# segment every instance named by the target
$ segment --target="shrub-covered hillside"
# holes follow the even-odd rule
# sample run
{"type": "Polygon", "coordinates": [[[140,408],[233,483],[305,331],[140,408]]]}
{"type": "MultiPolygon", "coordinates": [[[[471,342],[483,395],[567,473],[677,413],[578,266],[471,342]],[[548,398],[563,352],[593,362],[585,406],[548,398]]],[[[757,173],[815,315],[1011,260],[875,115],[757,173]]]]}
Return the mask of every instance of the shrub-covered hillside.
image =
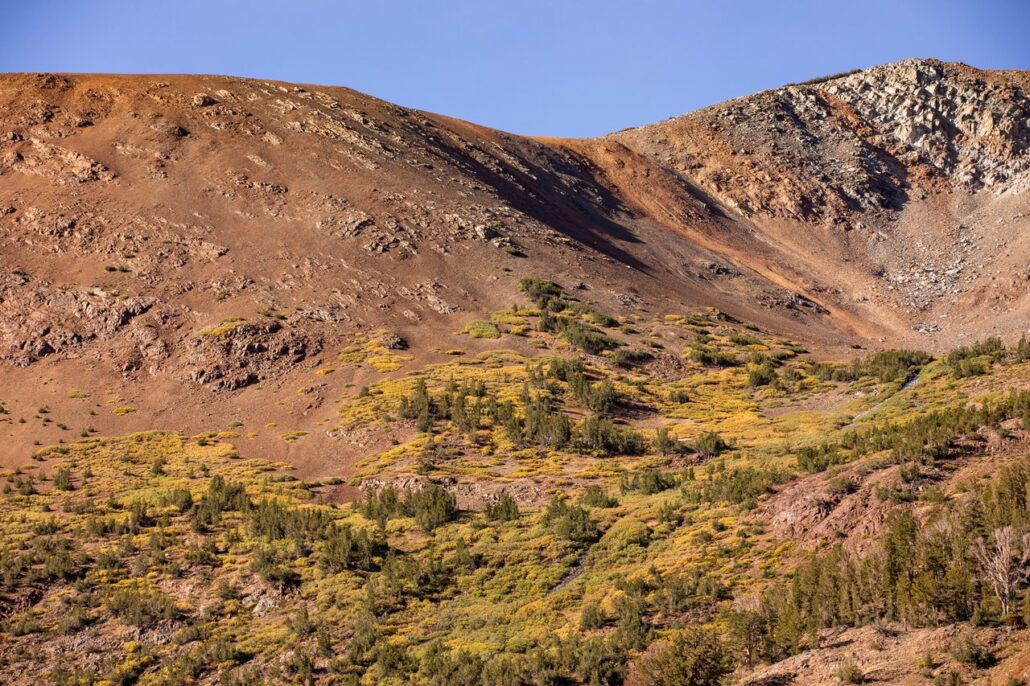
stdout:
{"type": "MultiPolygon", "coordinates": [[[[333,433],[389,435],[391,446],[368,454],[350,480],[301,481],[287,465],[247,459],[243,426],[186,436],[164,430],[44,446],[4,476],[0,502],[0,681],[66,684],[687,684],[808,682],[797,656],[809,654],[811,673],[850,683],[877,680],[952,683],[1021,678],[1030,654],[1030,348],[989,340],[936,359],[915,351],[858,352],[852,361],[822,361],[797,345],[711,313],[619,322],[554,284],[530,278],[521,285],[529,302],[476,321],[463,334],[495,341],[495,348],[415,370],[384,362],[381,380],[341,398],[333,433]],[[929,632],[924,652],[903,659],[911,632],[929,632]],[[880,632],[877,647],[845,639],[871,627],[880,632]]],[[[357,342],[339,353],[340,365],[403,357],[357,342]]]]}

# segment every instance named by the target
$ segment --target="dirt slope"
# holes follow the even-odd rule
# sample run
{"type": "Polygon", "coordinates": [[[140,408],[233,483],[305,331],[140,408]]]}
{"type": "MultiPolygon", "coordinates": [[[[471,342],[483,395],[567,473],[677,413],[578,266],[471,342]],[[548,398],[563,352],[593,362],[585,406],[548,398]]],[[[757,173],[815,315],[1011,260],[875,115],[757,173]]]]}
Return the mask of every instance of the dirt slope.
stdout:
{"type": "MultiPolygon", "coordinates": [[[[1030,82],[1025,72],[986,72],[931,60],[910,60],[844,76],[786,87],[731,101],[682,117],[620,133],[605,139],[646,155],[676,177],[733,211],[740,233],[768,247],[752,260],[866,322],[878,322],[892,331],[887,337],[932,347],[990,330],[1019,332],[1030,322],[1027,188],[1030,183],[1030,122],[1026,89],[1030,82]]],[[[673,226],[684,223],[673,214],[663,220],[673,226]]]]}

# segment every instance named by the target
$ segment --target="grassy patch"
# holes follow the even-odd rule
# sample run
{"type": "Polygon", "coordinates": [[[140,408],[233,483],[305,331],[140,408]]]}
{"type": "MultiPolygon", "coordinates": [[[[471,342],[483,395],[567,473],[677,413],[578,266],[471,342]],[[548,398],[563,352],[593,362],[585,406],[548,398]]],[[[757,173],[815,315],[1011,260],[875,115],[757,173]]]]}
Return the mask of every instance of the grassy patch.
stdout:
{"type": "Polygon", "coordinates": [[[493,339],[500,338],[500,331],[498,326],[494,322],[482,320],[473,320],[465,325],[461,333],[477,339],[493,339]]]}
{"type": "Polygon", "coordinates": [[[244,323],[246,319],[235,317],[225,319],[217,326],[201,331],[198,335],[205,337],[223,337],[244,323]]]}

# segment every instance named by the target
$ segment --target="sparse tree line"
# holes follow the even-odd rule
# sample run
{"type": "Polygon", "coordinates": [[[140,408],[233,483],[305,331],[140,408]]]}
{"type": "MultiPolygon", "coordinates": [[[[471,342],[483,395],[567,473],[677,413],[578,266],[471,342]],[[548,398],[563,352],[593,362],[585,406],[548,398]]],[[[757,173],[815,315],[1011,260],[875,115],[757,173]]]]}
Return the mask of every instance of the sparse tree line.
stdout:
{"type": "Polygon", "coordinates": [[[1018,418],[1024,427],[1030,427],[1030,391],[1013,391],[996,400],[986,399],[974,405],[956,405],[949,408],[930,412],[903,423],[894,422],[874,423],[869,428],[848,430],[841,439],[800,448],[797,453],[798,465],[802,470],[812,472],[822,471],[831,466],[848,462],[861,456],[889,450],[891,459],[897,463],[917,463],[948,458],[960,438],[973,434],[982,427],[1000,428],[1002,422],[1018,418]]]}
{"type": "MultiPolygon", "coordinates": [[[[519,288],[539,309],[541,313],[538,323],[539,330],[559,333],[570,346],[591,354],[596,354],[619,347],[618,341],[584,321],[584,318],[600,326],[609,328],[619,325],[614,318],[574,299],[560,286],[553,282],[527,276],[520,283],[519,288]]],[[[629,362],[629,358],[623,357],[623,362],[629,362]]]]}
{"type": "Polygon", "coordinates": [[[677,472],[654,469],[643,469],[625,473],[621,478],[620,489],[623,494],[637,493],[644,495],[652,495],[678,488],[684,502],[693,504],[706,503],[729,503],[742,506],[746,509],[754,509],[758,498],[772,491],[774,486],[790,479],[792,475],[789,471],[774,467],[765,468],[747,467],[728,467],[723,460],[706,463],[702,471],[690,466],[677,472]]]}
{"type": "Polygon", "coordinates": [[[992,364],[1003,358],[1008,358],[1018,362],[1030,359],[1030,342],[1024,334],[1013,348],[1009,349],[1005,348],[1000,338],[996,337],[991,337],[968,346],[961,346],[953,350],[943,359],[954,377],[959,378],[982,375],[989,372],[992,364]]]}
{"type": "Polygon", "coordinates": [[[892,619],[915,627],[954,623],[1030,625],[1030,468],[1024,463],[1003,468],[992,482],[944,505],[925,520],[918,519],[907,509],[897,510],[869,553],[861,556],[837,546],[810,556],[796,569],[790,581],[772,585],[763,594],[738,601],[731,615],[734,637],[747,660],[776,660],[819,644],[819,630],[841,626],[855,626],[892,619]]]}
{"type": "MultiPolygon", "coordinates": [[[[559,450],[573,449],[605,455],[643,453],[648,443],[638,432],[618,427],[611,419],[600,414],[593,415],[574,425],[570,418],[561,411],[553,395],[548,390],[533,392],[525,385],[518,403],[493,397],[473,396],[471,400],[466,387],[447,389],[438,400],[430,396],[423,380],[419,380],[412,395],[401,399],[399,413],[401,417],[415,419],[419,430],[430,431],[435,420],[448,420],[460,431],[476,440],[475,432],[486,426],[501,427],[507,440],[520,447],[534,446],[559,450]]],[[[578,392],[586,401],[602,410],[608,410],[614,401],[614,389],[608,383],[592,384],[579,381],[578,392]]]]}
{"type": "MultiPolygon", "coordinates": [[[[430,394],[425,379],[418,379],[412,392],[400,398],[398,408],[399,417],[414,420],[419,431],[430,432],[437,421],[449,421],[454,428],[475,443],[479,441],[476,431],[490,427],[501,427],[505,438],[516,446],[578,451],[604,457],[616,455],[639,455],[651,448],[663,455],[693,449],[702,458],[715,457],[730,446],[716,432],[703,432],[691,447],[671,438],[667,428],[660,427],[651,442],[637,431],[619,426],[610,415],[621,400],[615,385],[609,380],[591,381],[581,360],[556,358],[545,364],[527,364],[527,377],[517,401],[499,399],[488,393],[484,382],[459,385],[451,379],[439,395],[430,394]],[[590,410],[591,415],[576,423],[562,411],[560,399],[564,396],[590,410]]],[[[681,394],[676,396],[678,403],[687,401],[681,394]]]]}
{"type": "Polygon", "coordinates": [[[870,376],[877,378],[881,383],[896,382],[903,382],[913,377],[919,370],[933,359],[929,354],[921,351],[903,350],[885,350],[860,359],[856,358],[848,365],[834,365],[827,363],[814,363],[811,370],[821,379],[839,381],[853,381],[863,377],[870,376]]]}

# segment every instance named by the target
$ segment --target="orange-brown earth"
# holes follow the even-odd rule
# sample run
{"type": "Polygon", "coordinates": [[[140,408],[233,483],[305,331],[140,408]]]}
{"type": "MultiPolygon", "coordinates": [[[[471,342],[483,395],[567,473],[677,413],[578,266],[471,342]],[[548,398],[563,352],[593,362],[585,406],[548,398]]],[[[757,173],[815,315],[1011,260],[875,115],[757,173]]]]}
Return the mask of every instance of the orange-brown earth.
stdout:
{"type": "Polygon", "coordinates": [[[989,72],[928,60],[914,60],[756,94],[667,121],[590,140],[531,139],[392,104],[346,89],[211,76],[2,75],[0,81],[0,397],[11,421],[0,426],[0,465],[21,465],[36,445],[75,440],[83,432],[118,434],[157,427],[192,432],[228,428],[235,422],[248,455],[289,461],[307,475],[345,475],[363,449],[330,433],[335,400],[382,374],[338,361],[342,349],[386,332],[405,339],[412,366],[439,359],[454,346],[470,351],[529,344],[454,336],[468,321],[511,305],[520,279],[531,274],[586,289],[589,299],[617,315],[682,313],[712,308],[840,355],[852,344],[942,349],[992,333],[1016,339],[1030,324],[1030,153],[1030,76],[1023,72],[989,72]],[[293,444],[282,438],[295,430],[309,434],[293,444]]]}

